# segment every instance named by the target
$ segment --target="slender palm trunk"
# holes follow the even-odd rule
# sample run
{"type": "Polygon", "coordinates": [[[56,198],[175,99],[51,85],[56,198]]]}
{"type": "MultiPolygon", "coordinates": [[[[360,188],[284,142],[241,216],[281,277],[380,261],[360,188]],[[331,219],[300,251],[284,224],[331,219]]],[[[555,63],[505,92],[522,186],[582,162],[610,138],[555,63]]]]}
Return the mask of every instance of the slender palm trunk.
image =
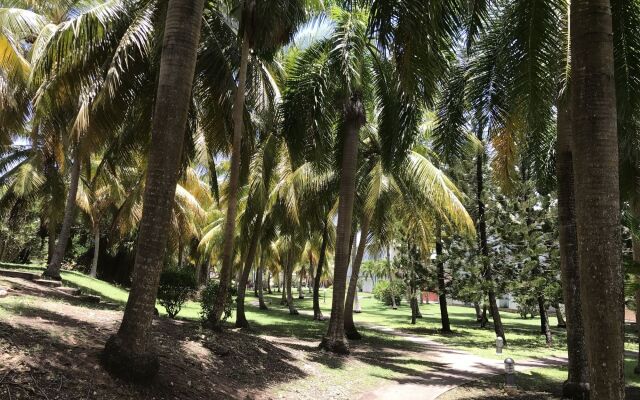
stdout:
{"type": "Polygon", "coordinates": [[[304,299],[304,295],[302,289],[302,285],[304,277],[304,265],[303,265],[300,270],[299,274],[298,293],[298,299],[304,299]]]}
{"type": "Polygon", "coordinates": [[[294,251],[294,247],[292,243],[289,251],[287,263],[288,263],[287,269],[286,286],[286,298],[289,311],[290,315],[298,315],[299,313],[295,307],[292,292],[292,287],[293,271],[295,266],[294,251]]]}
{"type": "Polygon", "coordinates": [[[544,295],[539,295],[537,299],[540,317],[541,329],[541,334],[545,336],[546,344],[551,345],[553,341],[552,336],[548,315],[545,303],[544,295]]]}
{"type": "MultiPolygon", "coordinates": [[[[489,255],[487,239],[487,234],[485,212],[485,205],[482,197],[484,186],[483,178],[484,152],[478,156],[476,162],[477,203],[478,209],[478,227],[480,252],[486,261],[483,273],[483,278],[489,286],[488,295],[490,312],[493,320],[494,330],[497,337],[501,337],[505,345],[507,343],[497,303],[497,299],[493,285],[493,273],[491,264],[488,259],[489,255]]],[[[481,136],[481,130],[479,130],[479,136],[481,136]]]]}
{"type": "Polygon", "coordinates": [[[268,294],[272,294],[271,283],[271,277],[272,275],[270,270],[267,275],[267,292],[268,294]]]}
{"type": "Polygon", "coordinates": [[[573,158],[575,178],[575,197],[581,296],[588,356],[591,398],[601,400],[624,399],[624,310],[623,273],[621,259],[618,143],[612,20],[610,0],[575,0],[570,3],[571,75],[573,158]]]}
{"type": "MultiPolygon", "coordinates": [[[[632,234],[632,242],[633,260],[635,264],[640,264],[640,239],[634,234],[632,234]]],[[[638,288],[635,293],[636,311],[636,328],[638,337],[640,340],[640,288],[638,288]]],[[[633,199],[631,202],[631,208],[632,214],[635,219],[640,219],[640,199],[633,199]]],[[[640,351],[638,351],[637,360],[637,364],[634,370],[634,374],[640,374],[640,351]]]]}
{"type": "Polygon", "coordinates": [[[244,267],[238,284],[238,288],[236,310],[236,319],[235,326],[239,328],[248,328],[249,324],[246,318],[245,311],[245,298],[247,282],[254,262],[260,238],[263,217],[263,213],[259,212],[254,222],[253,229],[247,254],[244,267]]]}
{"type": "Polygon", "coordinates": [[[131,289],[119,332],[107,341],[102,357],[105,366],[113,373],[127,380],[150,380],[158,373],[159,363],[152,344],[151,329],[159,280],[168,234],[171,213],[173,206],[187,120],[204,4],[203,0],[182,1],[178,0],[169,0],[167,7],[157,93],[152,128],[152,135],[143,205],[143,213],[140,225],[131,289]]]}
{"type": "Polygon", "coordinates": [[[437,275],[439,295],[439,305],[441,316],[441,323],[442,327],[441,331],[444,333],[450,333],[451,331],[447,305],[446,288],[444,266],[444,264],[441,259],[443,249],[442,242],[442,228],[440,224],[438,224],[436,230],[436,255],[438,260],[437,263],[437,275]]]}
{"type": "Polygon", "coordinates": [[[332,307],[331,316],[327,332],[320,346],[325,349],[337,353],[348,354],[349,350],[344,335],[344,313],[347,269],[349,264],[349,252],[352,223],[353,209],[355,194],[355,181],[358,153],[359,135],[360,129],[365,123],[365,110],[359,93],[352,93],[351,97],[344,106],[345,136],[343,143],[343,151],[341,165],[338,218],[333,289],[332,307]]]}
{"type": "Polygon", "coordinates": [[[318,264],[315,275],[314,279],[313,290],[313,300],[314,320],[318,320],[320,321],[324,319],[320,308],[319,301],[319,294],[320,284],[323,268],[325,261],[326,255],[326,251],[328,239],[328,222],[325,220],[323,230],[322,241],[319,256],[318,264]]]}
{"type": "Polygon", "coordinates": [[[269,310],[264,300],[263,291],[263,275],[265,258],[263,253],[260,258],[260,263],[257,272],[256,284],[258,292],[259,305],[259,309],[264,310],[269,310]]]}
{"type": "Polygon", "coordinates": [[[48,233],[47,256],[47,264],[49,264],[50,263],[52,258],[55,251],[56,223],[50,220],[48,224],[47,231],[48,229],[47,235],[48,233]]]}
{"type": "Polygon", "coordinates": [[[100,247],[100,229],[99,224],[94,228],[94,253],[90,272],[90,276],[95,278],[97,275],[97,269],[99,257],[100,247]]]}
{"type": "Polygon", "coordinates": [[[559,103],[557,121],[557,131],[556,170],[558,185],[558,209],[560,260],[562,285],[566,316],[568,360],[568,378],[563,387],[563,396],[575,399],[588,398],[589,387],[588,368],[580,292],[580,273],[578,261],[576,224],[572,143],[571,110],[568,100],[564,100],[559,103]]]}
{"type": "Polygon", "coordinates": [[[387,249],[387,265],[389,276],[389,280],[390,286],[389,286],[391,294],[392,308],[394,310],[398,309],[397,308],[395,297],[393,281],[394,274],[392,270],[390,254],[390,245],[388,245],[386,251],[387,249]]]}
{"type": "Polygon", "coordinates": [[[357,295],[357,284],[360,268],[366,247],[367,238],[369,231],[370,220],[366,215],[362,221],[360,238],[351,269],[351,275],[349,283],[345,305],[344,318],[344,327],[346,338],[353,340],[360,340],[361,336],[357,329],[353,320],[354,302],[357,295]]]}
{"type": "Polygon", "coordinates": [[[219,329],[225,301],[229,289],[233,264],[233,255],[235,232],[235,222],[237,211],[238,196],[241,161],[241,145],[243,133],[243,123],[246,83],[247,68],[250,51],[250,41],[246,29],[243,34],[240,65],[238,76],[238,85],[236,90],[233,108],[233,136],[229,185],[227,201],[228,205],[224,228],[224,242],[222,254],[222,264],[220,272],[220,286],[211,319],[208,324],[215,329],[219,329]]]}
{"type": "Polygon", "coordinates": [[[77,143],[74,152],[74,158],[71,170],[69,190],[66,201],[61,229],[56,243],[52,257],[43,276],[51,279],[60,280],[60,271],[71,232],[71,227],[75,218],[76,206],[76,199],[79,183],[81,165],[80,156],[80,143],[77,143]]]}

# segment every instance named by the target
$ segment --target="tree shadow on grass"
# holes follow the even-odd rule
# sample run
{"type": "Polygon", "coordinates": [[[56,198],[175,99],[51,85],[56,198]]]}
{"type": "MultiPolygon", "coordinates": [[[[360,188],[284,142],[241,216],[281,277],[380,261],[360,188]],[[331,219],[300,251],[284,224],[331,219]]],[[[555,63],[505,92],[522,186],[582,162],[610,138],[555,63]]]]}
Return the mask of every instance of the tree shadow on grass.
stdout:
{"type": "Polygon", "coordinates": [[[46,398],[40,393],[46,393],[49,398],[83,398],[91,397],[110,400],[125,398],[148,399],[169,399],[180,398],[199,399],[252,397],[272,384],[304,378],[307,374],[295,366],[296,360],[290,352],[260,338],[240,332],[225,332],[217,334],[202,331],[197,323],[161,319],[154,321],[153,333],[161,365],[160,374],[152,384],[145,386],[131,385],[114,378],[105,372],[98,361],[105,340],[116,331],[111,319],[106,326],[97,321],[86,322],[77,316],[29,305],[12,305],[4,310],[17,317],[0,322],[0,398],[18,394],[23,398],[46,398]]]}

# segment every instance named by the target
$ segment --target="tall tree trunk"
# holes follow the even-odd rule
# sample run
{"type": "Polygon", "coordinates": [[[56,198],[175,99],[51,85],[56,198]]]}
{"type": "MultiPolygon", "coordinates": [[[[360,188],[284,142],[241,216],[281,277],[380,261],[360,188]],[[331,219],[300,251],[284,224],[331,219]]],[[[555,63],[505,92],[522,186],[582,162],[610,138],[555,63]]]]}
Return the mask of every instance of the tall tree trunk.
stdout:
{"type": "Polygon", "coordinates": [[[298,292],[298,299],[304,299],[304,295],[302,290],[302,286],[304,275],[304,263],[301,267],[299,275],[298,292]]]}
{"type": "Polygon", "coordinates": [[[365,112],[360,93],[353,93],[344,106],[344,120],[345,125],[341,166],[337,231],[332,304],[331,316],[327,332],[322,341],[320,346],[329,351],[342,354],[348,354],[349,350],[344,334],[344,313],[347,269],[349,265],[349,239],[351,235],[353,208],[355,193],[355,178],[357,165],[359,138],[359,131],[366,121],[365,112]]]}
{"type": "MultiPolygon", "coordinates": [[[[225,301],[229,289],[234,256],[233,252],[235,235],[235,221],[237,213],[238,193],[240,185],[241,147],[243,132],[243,123],[247,70],[250,51],[250,41],[246,28],[243,34],[240,63],[240,69],[238,75],[238,84],[235,95],[233,109],[233,135],[231,161],[227,201],[227,210],[224,228],[224,243],[222,253],[222,264],[220,272],[220,286],[211,319],[208,323],[215,329],[219,329],[225,301]]],[[[250,7],[254,2],[250,0],[245,7],[250,7]]]]}
{"type": "Polygon", "coordinates": [[[623,273],[621,259],[618,141],[611,5],[609,0],[573,0],[570,5],[571,73],[573,160],[575,179],[575,197],[581,296],[588,356],[591,398],[607,400],[624,399],[624,310],[623,273]]]}
{"type": "Polygon", "coordinates": [[[547,311],[545,303],[544,295],[539,295],[537,299],[539,309],[541,328],[541,334],[545,336],[546,344],[551,346],[552,342],[552,335],[547,311]]]}
{"type": "Polygon", "coordinates": [[[473,302],[476,316],[476,320],[477,322],[481,322],[482,318],[482,312],[480,306],[481,305],[477,302],[473,302]]]}
{"type": "Polygon", "coordinates": [[[589,389],[588,367],[580,293],[580,270],[578,262],[576,225],[572,142],[571,111],[568,99],[562,99],[558,105],[557,128],[556,170],[558,185],[558,209],[560,260],[562,285],[566,316],[568,360],[568,378],[563,387],[563,396],[575,399],[588,399],[589,389]]]}
{"type": "Polygon", "coordinates": [[[94,253],[90,272],[90,276],[94,278],[97,276],[97,269],[99,257],[100,249],[100,227],[98,223],[94,230],[94,253]]]}
{"type": "MultiPolygon", "coordinates": [[[[288,267],[286,262],[283,266],[281,286],[281,305],[287,305],[286,288],[286,283],[288,272],[287,274],[287,269],[288,267]]],[[[278,285],[278,289],[280,290],[280,285],[278,285]]]]}
{"type": "Polygon", "coordinates": [[[362,221],[360,238],[351,269],[351,275],[346,298],[344,316],[344,327],[346,338],[353,340],[360,340],[361,336],[357,329],[353,320],[353,311],[355,298],[357,294],[357,284],[360,268],[366,247],[367,237],[368,237],[370,220],[366,215],[362,221]]]}
{"type": "Polygon", "coordinates": [[[57,280],[61,280],[60,271],[66,249],[69,239],[76,210],[76,199],[79,183],[81,165],[80,154],[80,142],[78,142],[74,151],[74,158],[71,170],[69,189],[66,201],[61,229],[56,243],[52,257],[43,275],[44,277],[57,280]]]}
{"type": "MultiPolygon", "coordinates": [[[[487,240],[487,235],[485,211],[485,205],[482,197],[484,188],[483,175],[483,169],[485,156],[484,151],[477,156],[476,165],[477,200],[478,212],[478,218],[477,229],[479,236],[479,243],[480,251],[486,263],[483,273],[483,278],[489,286],[488,295],[490,312],[493,320],[494,330],[497,337],[501,337],[505,346],[507,343],[497,303],[497,299],[493,285],[493,275],[492,266],[490,261],[487,240]]],[[[482,140],[482,129],[478,129],[478,138],[482,140]]]]}
{"type": "Polygon", "coordinates": [[[394,274],[392,270],[390,255],[390,246],[388,245],[386,250],[387,250],[386,254],[387,258],[387,265],[389,276],[389,282],[390,286],[389,286],[391,294],[392,307],[393,311],[397,309],[397,304],[396,304],[394,288],[393,283],[393,278],[394,274]]]}
{"type": "Polygon", "coordinates": [[[258,292],[259,305],[259,309],[264,310],[269,310],[264,300],[263,291],[263,275],[265,259],[264,255],[264,251],[260,258],[260,263],[257,272],[256,284],[258,292]]]}
{"type": "MultiPolygon", "coordinates": [[[[632,234],[632,248],[633,262],[636,264],[640,264],[640,238],[637,237],[636,234],[632,234]]],[[[636,311],[636,329],[639,340],[640,338],[640,288],[638,288],[635,293],[636,311]]],[[[634,219],[640,219],[640,199],[633,198],[631,202],[631,209],[634,219]]],[[[634,370],[634,374],[640,374],[640,349],[637,356],[637,364],[634,370]]]]}
{"type": "Polygon", "coordinates": [[[143,213],[140,225],[131,289],[121,325],[117,334],[108,339],[102,355],[103,363],[111,372],[127,380],[142,381],[153,379],[160,366],[151,341],[151,324],[154,313],[156,297],[174,201],[186,127],[199,40],[204,0],[169,0],[167,7],[157,93],[153,118],[151,142],[143,204],[143,213]]]}
{"type": "Polygon", "coordinates": [[[558,302],[554,306],[555,310],[556,308],[557,327],[560,328],[566,328],[566,322],[564,318],[563,313],[558,302]]]}
{"type": "Polygon", "coordinates": [[[326,251],[328,239],[328,221],[325,221],[323,229],[322,240],[319,256],[318,264],[315,275],[314,279],[313,290],[313,300],[314,320],[322,321],[324,318],[321,311],[319,303],[319,293],[321,278],[325,261],[326,255],[326,251]]]}
{"type": "Polygon", "coordinates": [[[50,263],[52,258],[55,251],[56,226],[55,222],[53,222],[50,218],[47,229],[48,230],[47,235],[48,233],[47,256],[47,264],[49,264],[50,263]]]}
{"type": "Polygon", "coordinates": [[[436,228],[436,245],[437,267],[437,275],[439,295],[439,305],[441,316],[441,323],[442,327],[441,331],[444,333],[450,333],[451,331],[449,318],[447,304],[445,276],[444,268],[444,264],[441,260],[443,248],[442,243],[442,227],[439,222],[436,228]]]}
{"type": "Polygon", "coordinates": [[[271,275],[272,277],[271,271],[268,271],[267,278],[267,292],[268,294],[272,294],[271,283],[271,275]]]}
{"type": "Polygon", "coordinates": [[[293,271],[295,266],[294,257],[294,247],[292,242],[289,252],[287,261],[288,265],[287,267],[286,288],[286,297],[290,315],[298,315],[299,313],[295,307],[292,292],[292,287],[293,271]]]}
{"type": "Polygon", "coordinates": [[[247,282],[254,262],[260,238],[263,216],[263,212],[259,212],[257,215],[253,225],[253,229],[247,254],[244,267],[238,284],[238,290],[236,302],[236,319],[235,326],[239,328],[248,328],[249,324],[246,318],[245,311],[245,298],[247,282]]]}

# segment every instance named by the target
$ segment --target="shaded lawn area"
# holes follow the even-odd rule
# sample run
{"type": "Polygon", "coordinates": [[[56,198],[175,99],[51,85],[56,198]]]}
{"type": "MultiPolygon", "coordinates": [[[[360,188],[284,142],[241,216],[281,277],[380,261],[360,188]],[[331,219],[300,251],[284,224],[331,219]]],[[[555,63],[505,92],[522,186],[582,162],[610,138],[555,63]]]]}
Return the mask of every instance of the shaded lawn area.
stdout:
{"type": "MultiPolygon", "coordinates": [[[[473,307],[448,306],[453,334],[440,333],[440,313],[438,304],[421,304],[420,308],[423,316],[415,325],[410,325],[410,308],[404,301],[395,311],[375,299],[369,294],[359,293],[360,301],[363,312],[355,315],[355,320],[366,339],[362,342],[367,346],[394,349],[401,351],[419,351],[420,346],[401,337],[367,328],[371,326],[384,326],[407,333],[426,337],[433,340],[486,358],[499,359],[511,357],[517,360],[555,356],[566,357],[566,330],[555,328],[557,322],[554,316],[550,318],[554,341],[551,346],[547,346],[543,336],[539,334],[539,319],[522,319],[517,313],[501,312],[508,343],[501,355],[495,355],[495,336],[491,323],[485,329],[481,329],[476,322],[473,307]]],[[[326,322],[311,322],[312,304],[311,294],[305,288],[304,299],[297,299],[297,290],[294,297],[295,305],[302,314],[295,316],[289,315],[287,307],[280,304],[281,294],[274,291],[271,295],[265,294],[265,299],[269,307],[267,311],[259,310],[252,290],[247,290],[246,313],[254,334],[285,339],[292,338],[318,344],[326,330],[326,322]]],[[[97,294],[123,308],[129,293],[124,289],[74,271],[63,271],[62,276],[65,284],[83,289],[87,293],[97,294]]],[[[184,305],[177,319],[196,320],[200,319],[200,305],[191,300],[184,305]]],[[[638,343],[634,325],[626,325],[626,346],[627,351],[637,351],[638,343]]],[[[320,305],[326,319],[330,314],[331,290],[322,289],[320,296],[320,305]]],[[[15,268],[37,272],[43,270],[43,266],[32,266],[0,264],[0,268],[15,268]]],[[[627,379],[630,384],[640,386],[640,377],[628,372],[627,379]]],[[[389,376],[388,370],[375,372],[381,376],[389,376]]],[[[339,368],[340,366],[327,363],[328,368],[339,368]]],[[[166,315],[164,309],[158,304],[161,315],[166,315]]],[[[304,351],[312,351],[315,346],[309,345],[304,351]]],[[[420,368],[419,362],[413,369],[420,368]]],[[[233,323],[234,315],[228,322],[233,323]]],[[[558,371],[566,377],[566,372],[558,371]]],[[[631,366],[632,359],[626,362],[631,366]]],[[[628,367],[629,372],[634,368],[628,367]]]]}

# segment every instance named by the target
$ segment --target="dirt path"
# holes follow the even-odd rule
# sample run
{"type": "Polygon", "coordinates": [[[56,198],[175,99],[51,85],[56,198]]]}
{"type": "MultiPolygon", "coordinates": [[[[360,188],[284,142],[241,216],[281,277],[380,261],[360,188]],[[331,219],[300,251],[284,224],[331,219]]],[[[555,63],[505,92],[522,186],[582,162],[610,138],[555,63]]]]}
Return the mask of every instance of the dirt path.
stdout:
{"type": "MultiPolygon", "coordinates": [[[[492,374],[498,374],[504,372],[504,365],[502,361],[489,359],[451,348],[427,338],[397,331],[387,327],[360,324],[368,328],[403,337],[408,341],[421,344],[424,348],[422,356],[433,363],[430,368],[414,378],[398,381],[375,389],[361,396],[360,400],[433,400],[448,391],[471,380],[482,378],[492,374]]],[[[516,368],[521,371],[532,368],[566,364],[566,358],[548,358],[544,359],[518,361],[516,368]]]]}

